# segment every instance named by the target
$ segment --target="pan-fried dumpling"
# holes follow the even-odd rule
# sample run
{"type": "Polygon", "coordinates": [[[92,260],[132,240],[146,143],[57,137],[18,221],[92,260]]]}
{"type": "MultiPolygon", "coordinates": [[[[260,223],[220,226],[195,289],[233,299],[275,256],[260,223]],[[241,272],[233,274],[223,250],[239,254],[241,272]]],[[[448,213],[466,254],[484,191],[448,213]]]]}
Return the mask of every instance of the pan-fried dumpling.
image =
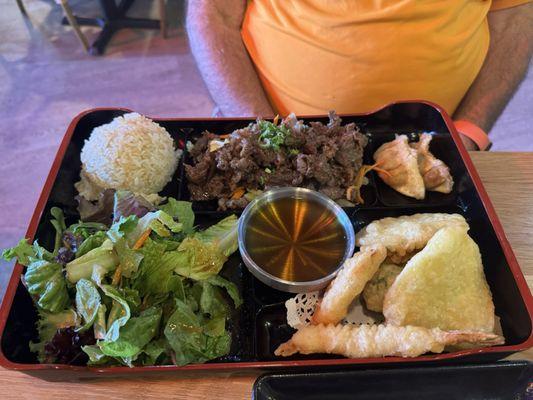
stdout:
{"type": "Polygon", "coordinates": [[[423,199],[425,196],[425,188],[423,179],[420,173],[417,158],[418,157],[417,150],[410,147],[408,143],[408,138],[404,135],[398,135],[395,140],[384,144],[374,153],[374,159],[381,169],[387,172],[377,171],[380,178],[388,185],[397,191],[405,195],[418,199],[423,199]]]}
{"type": "Polygon", "coordinates": [[[447,165],[443,162],[435,157],[429,150],[429,145],[432,139],[432,135],[425,133],[420,136],[419,142],[411,143],[410,146],[418,152],[418,165],[421,176],[422,175],[425,187],[427,190],[440,192],[443,193],[450,193],[452,190],[454,182],[447,165]]]}

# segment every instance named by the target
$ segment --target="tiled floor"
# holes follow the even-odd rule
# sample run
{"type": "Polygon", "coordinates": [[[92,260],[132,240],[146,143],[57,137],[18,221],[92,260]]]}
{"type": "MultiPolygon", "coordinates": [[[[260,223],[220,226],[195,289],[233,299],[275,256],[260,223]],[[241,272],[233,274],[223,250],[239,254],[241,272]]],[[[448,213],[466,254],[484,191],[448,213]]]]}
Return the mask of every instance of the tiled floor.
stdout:
{"type": "MultiPolygon", "coordinates": [[[[31,19],[23,20],[13,0],[0,0],[0,161],[0,249],[12,245],[23,235],[60,140],[70,120],[83,109],[99,106],[122,106],[153,116],[206,116],[211,114],[213,105],[197,71],[189,51],[183,28],[183,0],[168,0],[168,20],[170,24],[170,36],[166,41],[160,37],[159,32],[139,31],[123,31],[116,36],[104,57],[93,57],[85,54],[70,28],[60,25],[61,11],[53,0],[24,0],[31,19]]],[[[533,94],[533,70],[509,106],[493,131],[495,150],[533,150],[533,137],[531,133],[533,94]]],[[[74,11],[83,16],[98,15],[97,1],[71,0],[74,11]]],[[[142,16],[155,15],[155,0],[138,0],[132,14],[142,16]]],[[[0,262],[0,298],[4,291],[11,267],[9,263],[0,262]]],[[[92,39],[98,30],[83,28],[92,39]]]]}

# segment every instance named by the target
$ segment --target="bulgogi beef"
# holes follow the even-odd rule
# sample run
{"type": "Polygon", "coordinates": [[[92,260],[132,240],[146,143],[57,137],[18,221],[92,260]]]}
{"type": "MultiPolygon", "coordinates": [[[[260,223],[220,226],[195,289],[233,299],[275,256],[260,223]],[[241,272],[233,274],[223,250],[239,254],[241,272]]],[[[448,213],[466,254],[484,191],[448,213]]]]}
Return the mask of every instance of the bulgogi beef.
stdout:
{"type": "Polygon", "coordinates": [[[345,197],[346,189],[352,184],[362,164],[363,150],[367,143],[367,137],[361,133],[355,123],[341,125],[341,119],[334,112],[330,112],[328,125],[318,122],[304,123],[291,114],[279,124],[262,120],[221,137],[206,131],[196,142],[189,151],[193,165],[185,165],[185,169],[191,200],[198,201],[218,199],[219,209],[244,208],[254,193],[275,187],[288,186],[299,186],[317,190],[335,200],[345,197]],[[240,192],[246,195],[235,195],[240,192]]]}

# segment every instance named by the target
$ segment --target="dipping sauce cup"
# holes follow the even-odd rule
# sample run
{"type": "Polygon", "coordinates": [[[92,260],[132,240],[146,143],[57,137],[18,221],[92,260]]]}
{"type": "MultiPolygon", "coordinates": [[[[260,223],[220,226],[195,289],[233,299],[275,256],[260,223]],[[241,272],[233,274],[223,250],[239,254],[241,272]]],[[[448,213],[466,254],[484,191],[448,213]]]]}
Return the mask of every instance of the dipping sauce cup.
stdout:
{"type": "Polygon", "coordinates": [[[268,286],[279,290],[293,293],[308,292],[323,288],[334,278],[346,259],[352,256],[355,245],[355,238],[353,225],[344,210],[335,202],[321,193],[306,188],[286,187],[268,191],[253,200],[245,209],[239,221],[238,229],[240,253],[246,266],[253,275],[268,286]]]}

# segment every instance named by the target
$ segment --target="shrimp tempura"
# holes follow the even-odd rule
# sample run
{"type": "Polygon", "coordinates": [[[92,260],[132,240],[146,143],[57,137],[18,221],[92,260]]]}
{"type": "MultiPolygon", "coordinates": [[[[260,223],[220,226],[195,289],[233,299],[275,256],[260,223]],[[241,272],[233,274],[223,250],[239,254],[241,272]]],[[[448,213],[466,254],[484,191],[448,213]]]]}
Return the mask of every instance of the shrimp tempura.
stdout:
{"type": "Polygon", "coordinates": [[[325,353],[341,355],[351,358],[383,357],[388,356],[415,357],[428,352],[441,353],[446,346],[469,343],[480,347],[500,344],[504,342],[503,338],[495,334],[472,331],[444,331],[437,328],[432,329],[410,326],[401,327],[382,325],[311,325],[305,326],[296,332],[291,339],[277,348],[274,355],[281,356],[289,356],[296,353],[306,354],[317,353],[325,353]]]}
{"type": "Polygon", "coordinates": [[[346,261],[336,277],[330,284],[316,310],[312,319],[312,324],[334,324],[341,321],[346,316],[349,307],[352,302],[363,290],[366,284],[374,275],[380,265],[385,259],[387,252],[385,247],[379,244],[373,244],[372,246],[364,247],[351,258],[346,261]]]}
{"type": "Polygon", "coordinates": [[[383,245],[387,248],[388,256],[393,263],[400,263],[405,262],[417,251],[423,248],[436,232],[442,228],[450,226],[458,226],[468,231],[469,226],[464,217],[458,214],[434,213],[420,213],[412,215],[405,215],[398,217],[387,217],[379,220],[375,220],[359,231],[356,235],[356,245],[360,246],[369,246],[378,243],[383,245]]]}

